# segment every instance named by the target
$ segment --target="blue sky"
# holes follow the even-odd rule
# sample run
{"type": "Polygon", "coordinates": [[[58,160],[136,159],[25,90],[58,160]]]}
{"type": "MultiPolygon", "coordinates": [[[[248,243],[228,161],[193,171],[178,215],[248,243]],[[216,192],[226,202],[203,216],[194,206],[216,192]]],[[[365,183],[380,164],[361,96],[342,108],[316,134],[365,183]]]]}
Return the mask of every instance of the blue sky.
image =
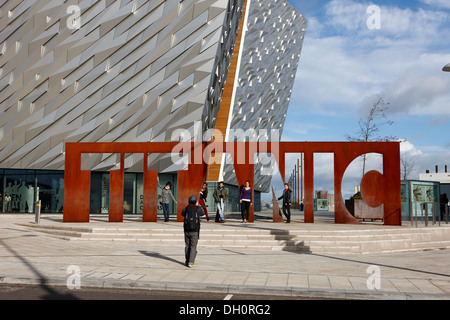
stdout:
{"type": "MultiPolygon", "coordinates": [[[[382,127],[382,135],[392,135],[408,141],[402,144],[401,151],[415,160],[416,166],[411,178],[416,179],[427,169],[434,170],[434,166],[450,165],[450,73],[442,72],[442,67],[450,62],[450,0],[417,0],[413,1],[397,0],[358,1],[352,0],[290,0],[291,4],[308,19],[308,26],[282,137],[283,141],[345,141],[345,135],[356,133],[359,121],[367,108],[381,96],[390,104],[389,119],[394,121],[394,125],[382,127]],[[372,5],[379,7],[379,28],[369,29],[366,22],[372,15],[366,11],[372,5]]],[[[322,174],[318,172],[315,176],[316,187],[332,189],[332,172],[322,174]]],[[[317,159],[317,167],[328,167],[325,159],[317,159]]],[[[293,158],[286,165],[287,170],[293,169],[293,158]]],[[[359,170],[354,168],[353,178],[358,179],[359,170]]],[[[279,178],[274,177],[272,185],[280,184],[279,178]]],[[[358,183],[352,180],[345,188],[351,189],[350,185],[358,183]]]]}

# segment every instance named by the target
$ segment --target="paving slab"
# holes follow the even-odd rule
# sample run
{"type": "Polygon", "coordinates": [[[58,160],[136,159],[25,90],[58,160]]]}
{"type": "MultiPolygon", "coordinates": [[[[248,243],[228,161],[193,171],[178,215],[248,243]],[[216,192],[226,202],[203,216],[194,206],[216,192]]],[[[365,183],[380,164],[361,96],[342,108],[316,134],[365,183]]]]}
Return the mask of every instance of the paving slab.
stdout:
{"type": "Polygon", "coordinates": [[[316,289],[331,289],[331,286],[327,275],[324,275],[310,274],[308,280],[309,284],[309,288],[316,289]]]}
{"type": "Polygon", "coordinates": [[[338,290],[353,290],[353,288],[347,276],[328,276],[329,284],[330,282],[331,289],[338,290]]]}
{"type": "MultiPolygon", "coordinates": [[[[163,246],[150,243],[98,242],[65,241],[23,226],[26,221],[34,221],[33,215],[0,215],[0,283],[40,283],[65,285],[69,275],[68,266],[79,266],[82,286],[88,286],[217,292],[240,292],[271,295],[300,296],[351,299],[410,299],[415,298],[438,299],[450,299],[450,250],[429,251],[347,256],[336,254],[301,253],[284,251],[264,252],[241,247],[231,248],[199,248],[196,264],[197,268],[189,269],[184,266],[184,247],[179,245],[163,246]],[[368,267],[374,265],[380,268],[381,286],[380,290],[371,290],[367,287],[368,267]]],[[[284,224],[253,223],[250,227],[256,233],[269,229],[279,232],[302,229],[305,233],[320,230],[361,232],[360,227],[328,224],[307,225],[299,223],[294,227],[284,224]]],[[[181,229],[180,223],[145,224],[150,228],[181,229]]],[[[58,227],[61,216],[43,216],[42,222],[58,227]]],[[[136,229],[138,222],[116,224],[116,228],[136,229]]],[[[110,224],[103,221],[97,221],[94,228],[109,228],[110,224]]],[[[237,231],[238,227],[224,224],[219,228],[237,231]]],[[[73,228],[92,228],[91,224],[76,224],[73,228]]],[[[217,225],[209,224],[204,229],[212,233],[217,225]]]]}

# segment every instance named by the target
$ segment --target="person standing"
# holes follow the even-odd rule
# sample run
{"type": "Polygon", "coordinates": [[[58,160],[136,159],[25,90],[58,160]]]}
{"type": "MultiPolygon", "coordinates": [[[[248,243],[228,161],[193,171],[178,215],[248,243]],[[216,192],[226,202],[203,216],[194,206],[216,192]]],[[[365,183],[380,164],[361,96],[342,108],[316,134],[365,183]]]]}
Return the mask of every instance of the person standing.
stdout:
{"type": "Polygon", "coordinates": [[[241,208],[241,212],[242,222],[246,224],[249,218],[249,213],[250,207],[252,204],[252,196],[253,192],[250,186],[250,182],[248,180],[245,182],[245,186],[241,189],[240,198],[241,208]]]}
{"type": "Polygon", "coordinates": [[[206,217],[207,221],[209,221],[209,217],[205,202],[207,201],[208,190],[208,186],[206,182],[204,182],[201,189],[199,199],[199,204],[201,205],[206,217]]]}
{"type": "Polygon", "coordinates": [[[185,263],[187,267],[191,268],[196,267],[195,263],[195,259],[197,254],[197,246],[199,238],[200,226],[200,217],[204,215],[204,213],[197,200],[195,196],[190,196],[188,202],[188,206],[183,209],[181,214],[184,218],[184,222],[183,224],[184,228],[185,242],[185,263]]]}
{"type": "Polygon", "coordinates": [[[440,209],[441,221],[444,221],[446,216],[446,208],[448,211],[449,200],[446,193],[444,193],[440,195],[440,209]]]}
{"type": "Polygon", "coordinates": [[[171,190],[171,184],[169,180],[163,188],[159,183],[159,176],[157,179],[159,188],[163,189],[162,190],[161,195],[161,202],[160,202],[163,209],[164,219],[165,222],[168,222],[170,213],[169,212],[169,194],[174,201],[177,205],[177,202],[174,197],[171,190]]]}
{"type": "Polygon", "coordinates": [[[282,205],[283,213],[286,217],[287,220],[286,223],[290,223],[291,214],[290,210],[291,202],[291,198],[292,190],[289,184],[285,182],[284,187],[284,188],[282,196],[277,199],[283,201],[283,207],[282,205]]]}
{"type": "Polygon", "coordinates": [[[228,198],[228,189],[225,188],[223,182],[219,182],[219,186],[214,190],[213,196],[215,200],[217,207],[218,212],[219,214],[219,218],[217,222],[222,223],[224,223],[224,214],[225,204],[228,198]]]}

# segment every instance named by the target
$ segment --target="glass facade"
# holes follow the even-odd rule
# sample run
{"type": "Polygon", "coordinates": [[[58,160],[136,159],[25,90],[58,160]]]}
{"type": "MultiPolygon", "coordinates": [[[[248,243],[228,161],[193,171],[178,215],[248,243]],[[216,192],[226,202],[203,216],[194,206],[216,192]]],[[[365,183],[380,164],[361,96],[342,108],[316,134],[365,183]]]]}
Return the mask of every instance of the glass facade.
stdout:
{"type": "MultiPolygon", "coordinates": [[[[143,173],[131,173],[125,172],[124,177],[124,205],[123,203],[124,214],[143,214],[143,199],[144,195],[143,186],[143,173]]],[[[101,213],[108,214],[109,210],[109,172],[91,172],[91,182],[90,205],[90,213],[99,214],[101,213]]],[[[169,180],[172,185],[174,197],[176,198],[177,180],[175,174],[159,174],[160,185],[164,186],[169,180]]],[[[171,214],[176,214],[176,205],[170,197],[170,201],[169,205],[171,214]]],[[[163,214],[162,207],[159,203],[161,196],[161,189],[158,188],[158,214],[163,214]]]]}
{"type": "MultiPolygon", "coordinates": [[[[34,204],[41,199],[41,213],[62,213],[64,196],[64,171],[44,170],[24,170],[0,169],[0,213],[32,213],[36,210],[34,204]]],[[[143,173],[126,173],[124,177],[124,214],[143,214],[143,173]]],[[[97,172],[91,171],[90,213],[97,214],[108,214],[109,208],[109,172],[97,172]]],[[[229,198],[226,207],[226,211],[233,212],[239,212],[239,192],[237,186],[225,185],[229,190],[229,198]]],[[[172,190],[175,200],[177,196],[177,174],[159,174],[159,183],[163,188],[168,181],[172,184],[172,190]]],[[[212,196],[217,183],[209,183],[209,192],[207,201],[208,209],[215,212],[214,200],[212,196]]],[[[261,201],[260,192],[254,191],[254,211],[261,211],[261,201]]],[[[176,204],[169,196],[169,211],[171,216],[176,215],[176,204]]],[[[158,188],[157,196],[158,200],[158,214],[162,215],[163,211],[160,202],[162,189],[158,188]]]]}
{"type": "Polygon", "coordinates": [[[34,212],[34,204],[41,199],[41,213],[62,213],[63,206],[64,184],[64,171],[34,170],[24,170],[0,169],[0,211],[4,213],[30,213],[34,212]]]}
{"type": "Polygon", "coordinates": [[[439,182],[427,181],[421,181],[409,180],[401,182],[401,193],[402,215],[402,219],[405,220],[419,219],[423,220],[427,217],[437,220],[439,219],[439,198],[440,186],[439,182]]]}

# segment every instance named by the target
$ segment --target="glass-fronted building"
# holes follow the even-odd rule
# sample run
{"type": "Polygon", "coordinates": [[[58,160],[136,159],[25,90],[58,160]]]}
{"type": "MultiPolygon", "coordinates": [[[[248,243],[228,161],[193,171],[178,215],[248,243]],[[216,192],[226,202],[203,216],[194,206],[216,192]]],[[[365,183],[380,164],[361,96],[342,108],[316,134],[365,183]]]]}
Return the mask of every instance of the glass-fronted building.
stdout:
{"type": "MultiPolygon", "coordinates": [[[[33,213],[35,209],[35,202],[41,200],[41,213],[62,213],[64,202],[64,171],[54,170],[32,170],[0,169],[0,213],[33,213]]],[[[91,172],[90,213],[95,214],[109,214],[109,172],[91,172]]],[[[124,214],[142,214],[143,208],[143,173],[125,173],[124,182],[124,214]]],[[[239,211],[239,192],[237,186],[226,184],[229,191],[229,197],[226,210],[234,212],[239,211]]],[[[164,186],[169,181],[172,186],[175,199],[177,195],[177,176],[173,174],[159,174],[160,185],[164,186]]],[[[217,184],[208,183],[209,192],[206,203],[209,211],[215,213],[214,202],[212,195],[217,184]]],[[[255,191],[255,211],[261,211],[261,195],[260,191],[255,191]]],[[[171,198],[169,205],[171,214],[176,214],[176,205],[171,198]]],[[[162,207],[159,203],[158,208],[158,214],[163,214],[162,207]]],[[[161,196],[161,191],[158,187],[158,200],[161,196]]]]}
{"type": "Polygon", "coordinates": [[[30,170],[0,169],[0,210],[4,213],[29,213],[34,212],[35,203],[40,199],[42,204],[41,212],[52,213],[62,213],[63,206],[64,186],[64,172],[52,170],[30,170]]]}
{"type": "MultiPolygon", "coordinates": [[[[0,212],[33,212],[35,201],[42,201],[41,213],[61,213],[64,207],[64,182],[65,148],[67,142],[145,142],[192,141],[211,141],[207,130],[219,130],[226,141],[272,141],[271,130],[278,130],[276,139],[280,139],[296,73],[307,24],[306,19],[284,0],[225,0],[212,3],[201,1],[164,0],[160,1],[134,1],[118,6],[115,1],[85,3],[82,8],[76,5],[50,4],[45,1],[5,2],[0,13],[0,19],[5,24],[0,37],[0,188],[0,212]]],[[[116,155],[97,154],[82,156],[82,169],[91,171],[90,213],[107,213],[109,200],[109,173],[117,164],[116,155]]],[[[131,154],[125,154],[124,213],[142,214],[143,180],[143,159],[131,154]]],[[[233,166],[224,162],[204,177],[212,189],[222,179],[230,191],[227,211],[238,211],[238,188],[233,166]]],[[[148,165],[159,172],[161,184],[171,181],[177,195],[177,171],[186,168],[172,161],[170,154],[151,154],[148,165]]],[[[255,163],[255,210],[260,209],[260,193],[268,191],[272,175],[264,172],[262,161],[255,163]]],[[[214,207],[211,193],[208,206],[214,207]]],[[[172,202],[171,211],[176,212],[172,202]]]]}

